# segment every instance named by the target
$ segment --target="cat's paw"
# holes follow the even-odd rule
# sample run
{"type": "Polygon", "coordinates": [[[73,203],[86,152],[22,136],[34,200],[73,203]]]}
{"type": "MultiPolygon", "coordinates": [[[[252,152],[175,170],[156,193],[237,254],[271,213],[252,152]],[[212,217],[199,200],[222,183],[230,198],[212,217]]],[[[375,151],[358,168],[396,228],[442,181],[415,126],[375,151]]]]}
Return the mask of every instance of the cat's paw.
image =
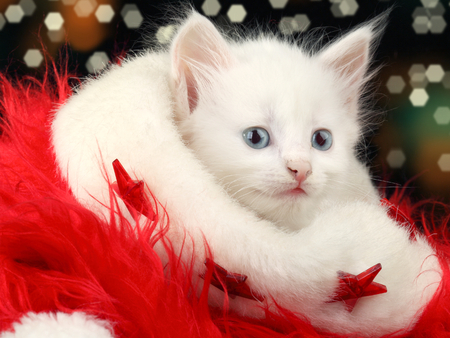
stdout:
{"type": "MultiPolygon", "coordinates": [[[[303,229],[291,237],[284,247],[285,260],[273,265],[272,272],[265,272],[265,280],[249,277],[249,284],[257,290],[261,288],[269,304],[272,296],[276,303],[294,312],[307,317],[315,327],[344,334],[358,332],[364,335],[380,335],[387,334],[413,326],[439,287],[442,277],[442,270],[436,254],[425,238],[419,233],[412,234],[409,227],[398,223],[388,215],[388,211],[385,206],[362,202],[348,202],[328,205],[309,227],[303,229]]],[[[248,314],[250,302],[246,300],[238,300],[236,306],[248,314]]]]}

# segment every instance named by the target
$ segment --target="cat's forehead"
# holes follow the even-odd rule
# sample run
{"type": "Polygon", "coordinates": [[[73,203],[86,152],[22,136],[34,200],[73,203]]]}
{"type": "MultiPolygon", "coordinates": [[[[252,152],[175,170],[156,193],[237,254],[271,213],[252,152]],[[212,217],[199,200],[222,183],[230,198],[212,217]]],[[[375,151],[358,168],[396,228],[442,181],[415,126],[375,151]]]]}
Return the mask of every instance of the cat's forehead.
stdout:
{"type": "Polygon", "coordinates": [[[230,69],[235,85],[242,84],[256,89],[260,92],[271,92],[275,96],[279,96],[280,92],[292,93],[296,96],[301,96],[302,92],[309,92],[310,95],[321,90],[338,92],[335,74],[321,62],[319,57],[309,54],[297,46],[290,44],[286,42],[273,39],[264,39],[266,40],[249,41],[234,48],[234,53],[238,61],[235,66],[230,69]]]}
{"type": "Polygon", "coordinates": [[[327,114],[327,112],[341,105],[340,89],[333,74],[327,70],[317,57],[311,56],[304,52],[300,48],[274,40],[266,40],[262,41],[251,41],[236,47],[235,51],[238,61],[236,65],[230,69],[225,79],[230,94],[244,104],[255,105],[255,114],[259,114],[274,123],[292,122],[292,119],[298,120],[298,123],[311,123],[327,114]],[[319,110],[323,113],[318,115],[319,110]]]}

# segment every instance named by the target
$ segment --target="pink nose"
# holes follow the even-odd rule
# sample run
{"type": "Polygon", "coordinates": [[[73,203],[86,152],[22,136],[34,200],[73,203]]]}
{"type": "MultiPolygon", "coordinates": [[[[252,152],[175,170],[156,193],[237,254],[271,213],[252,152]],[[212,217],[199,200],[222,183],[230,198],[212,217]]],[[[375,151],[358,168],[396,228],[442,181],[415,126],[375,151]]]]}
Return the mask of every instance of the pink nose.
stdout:
{"type": "Polygon", "coordinates": [[[297,181],[300,183],[307,179],[307,178],[312,172],[311,166],[309,162],[292,162],[290,163],[289,163],[287,169],[291,172],[295,179],[297,181]]]}

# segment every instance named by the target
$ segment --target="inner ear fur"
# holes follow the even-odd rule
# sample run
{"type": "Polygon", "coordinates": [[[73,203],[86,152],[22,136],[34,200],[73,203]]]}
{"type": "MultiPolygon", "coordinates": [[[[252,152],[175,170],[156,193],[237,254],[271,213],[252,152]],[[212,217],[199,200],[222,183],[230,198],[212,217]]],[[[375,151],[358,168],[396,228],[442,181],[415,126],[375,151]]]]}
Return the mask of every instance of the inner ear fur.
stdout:
{"type": "Polygon", "coordinates": [[[386,12],[365,24],[356,28],[354,30],[328,45],[319,55],[321,62],[328,68],[335,72],[340,79],[343,85],[352,97],[352,99],[359,96],[359,92],[365,83],[370,79],[373,74],[368,71],[371,61],[374,47],[375,48],[384,29],[389,12],[386,12]]]}
{"type": "Polygon", "coordinates": [[[195,109],[198,102],[200,89],[208,83],[217,71],[230,66],[233,62],[233,58],[226,41],[215,27],[209,20],[194,11],[180,28],[171,46],[171,53],[172,74],[179,106],[182,111],[188,113],[192,113],[195,109]]]}

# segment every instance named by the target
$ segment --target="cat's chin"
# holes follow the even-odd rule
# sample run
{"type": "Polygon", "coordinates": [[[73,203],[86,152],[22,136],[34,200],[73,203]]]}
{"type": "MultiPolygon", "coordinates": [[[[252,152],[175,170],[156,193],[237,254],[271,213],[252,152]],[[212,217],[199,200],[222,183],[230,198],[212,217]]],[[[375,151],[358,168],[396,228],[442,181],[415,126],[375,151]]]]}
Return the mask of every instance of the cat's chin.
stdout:
{"type": "Polygon", "coordinates": [[[308,194],[302,188],[298,187],[296,187],[296,188],[288,190],[283,192],[282,195],[290,197],[306,196],[308,194]]]}

